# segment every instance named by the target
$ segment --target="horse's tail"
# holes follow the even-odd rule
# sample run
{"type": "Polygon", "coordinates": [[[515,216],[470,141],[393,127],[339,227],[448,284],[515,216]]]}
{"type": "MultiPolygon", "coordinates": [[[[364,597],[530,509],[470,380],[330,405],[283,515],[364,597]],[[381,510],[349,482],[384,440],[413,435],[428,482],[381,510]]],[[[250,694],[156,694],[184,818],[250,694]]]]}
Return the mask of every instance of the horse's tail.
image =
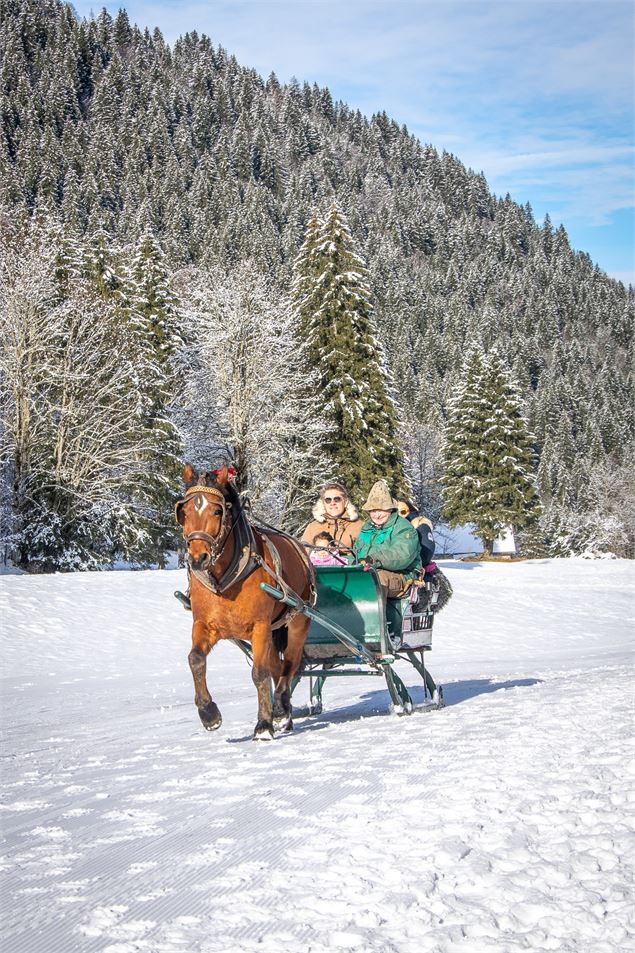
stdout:
{"type": "Polygon", "coordinates": [[[273,630],[272,634],[274,646],[277,652],[281,655],[286,650],[288,642],[288,627],[285,625],[273,630]]]}

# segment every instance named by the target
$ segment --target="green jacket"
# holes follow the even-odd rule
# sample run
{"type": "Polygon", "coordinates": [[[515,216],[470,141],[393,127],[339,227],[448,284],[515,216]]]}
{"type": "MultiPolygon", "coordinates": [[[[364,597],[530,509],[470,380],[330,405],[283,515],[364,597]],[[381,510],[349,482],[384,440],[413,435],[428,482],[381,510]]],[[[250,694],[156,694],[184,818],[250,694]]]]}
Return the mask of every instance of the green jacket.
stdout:
{"type": "Polygon", "coordinates": [[[394,512],[383,526],[377,528],[370,519],[366,521],[353,545],[356,556],[360,559],[371,559],[375,567],[404,574],[409,579],[414,578],[421,568],[420,550],[418,533],[411,523],[394,512]]]}

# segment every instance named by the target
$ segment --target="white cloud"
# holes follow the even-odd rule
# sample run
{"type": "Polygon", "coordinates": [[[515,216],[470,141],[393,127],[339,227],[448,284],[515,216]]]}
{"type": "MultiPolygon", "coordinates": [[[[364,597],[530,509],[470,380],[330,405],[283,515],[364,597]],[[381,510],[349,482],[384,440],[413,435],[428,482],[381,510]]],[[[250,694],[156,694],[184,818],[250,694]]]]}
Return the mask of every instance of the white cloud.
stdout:
{"type": "Polygon", "coordinates": [[[509,193],[520,202],[531,200],[532,194],[540,199],[541,204],[550,203],[552,218],[564,221],[584,221],[591,225],[607,224],[613,212],[633,207],[633,167],[635,152],[632,146],[626,143],[611,145],[589,144],[586,135],[579,139],[573,137],[557,142],[546,143],[539,135],[533,142],[524,137],[522,143],[513,141],[495,148],[466,143],[459,153],[464,162],[477,171],[483,171],[492,189],[499,194],[509,193]]]}

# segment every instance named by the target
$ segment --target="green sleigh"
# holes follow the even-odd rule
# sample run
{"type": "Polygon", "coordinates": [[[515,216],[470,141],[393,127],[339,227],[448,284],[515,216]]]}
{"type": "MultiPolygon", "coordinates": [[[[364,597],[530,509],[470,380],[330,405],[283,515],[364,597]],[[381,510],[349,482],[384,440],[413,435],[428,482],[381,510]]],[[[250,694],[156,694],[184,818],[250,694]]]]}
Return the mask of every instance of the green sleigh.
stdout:
{"type": "MultiPolygon", "coordinates": [[[[316,567],[317,599],[313,607],[266,583],[260,585],[268,594],[282,602],[296,607],[312,620],[304,650],[303,662],[292,686],[293,692],[302,678],[309,678],[309,712],[316,714],[322,712],[322,693],[325,681],[331,677],[384,677],[393,705],[404,714],[412,714],[415,705],[408,689],[395,670],[395,662],[403,661],[409,662],[422,680],[424,692],[424,705],[416,707],[439,708],[443,706],[443,690],[435,682],[425,664],[425,655],[431,648],[434,611],[437,594],[432,584],[427,583],[428,597],[422,610],[408,598],[384,601],[378,578],[374,570],[354,565],[316,567]]],[[[234,640],[240,649],[251,659],[250,643],[234,640]]]]}

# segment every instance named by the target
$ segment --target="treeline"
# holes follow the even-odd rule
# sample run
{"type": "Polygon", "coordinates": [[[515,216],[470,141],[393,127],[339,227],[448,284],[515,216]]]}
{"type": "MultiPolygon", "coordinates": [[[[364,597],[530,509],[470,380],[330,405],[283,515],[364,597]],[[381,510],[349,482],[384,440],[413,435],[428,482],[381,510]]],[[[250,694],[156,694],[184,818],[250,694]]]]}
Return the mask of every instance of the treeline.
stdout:
{"type": "MultiPolygon", "coordinates": [[[[565,229],[535,223],[530,208],[492,195],[483,176],[466,169],[457,158],[421,143],[383,113],[367,119],[315,85],[264,80],[206,37],[190,32],[170,48],[159,34],[131,25],[125,12],[78,21],[70,6],[51,0],[0,0],[0,198],[3,210],[3,320],[17,332],[33,321],[30,343],[3,344],[4,409],[2,509],[7,546],[22,565],[96,566],[118,556],[155,561],[172,542],[168,506],[177,458],[184,453],[236,455],[239,420],[227,418],[232,381],[217,374],[213,339],[225,325],[270,333],[270,341],[253,342],[252,377],[258,384],[248,418],[263,421],[268,406],[282,407],[297,431],[311,415],[292,386],[268,402],[266,354],[277,341],[298,355],[293,368],[304,379],[317,369],[299,351],[292,289],[293,265],[315,209],[323,218],[335,199],[346,214],[356,250],[366,263],[373,315],[400,418],[395,444],[401,439],[417,500],[438,519],[446,419],[463,374],[463,360],[473,344],[500,353],[518,383],[534,444],[542,516],[534,537],[543,551],[635,553],[632,477],[635,437],[632,408],[633,294],[570,248],[565,229]],[[93,438],[113,409],[109,451],[92,449],[88,407],[95,406],[93,438]],[[75,411],[81,405],[88,434],[72,443],[75,411]],[[81,467],[62,462],[71,451],[87,458],[81,467]],[[71,395],[64,361],[76,362],[71,395]],[[38,431],[20,445],[26,421],[38,431]],[[32,375],[24,393],[14,381],[32,375]],[[101,478],[109,489],[95,496],[101,478]],[[29,357],[15,365],[21,347],[29,357]]],[[[253,466],[245,488],[290,525],[299,519],[313,484],[329,469],[328,451],[311,437],[296,463],[297,481],[290,480],[284,461],[298,451],[287,428],[278,443],[262,436],[253,446],[272,450],[260,469],[248,441],[241,444],[253,466]]],[[[289,362],[281,350],[274,378],[283,382],[289,362]]],[[[267,434],[284,429],[280,415],[267,434]]]]}

